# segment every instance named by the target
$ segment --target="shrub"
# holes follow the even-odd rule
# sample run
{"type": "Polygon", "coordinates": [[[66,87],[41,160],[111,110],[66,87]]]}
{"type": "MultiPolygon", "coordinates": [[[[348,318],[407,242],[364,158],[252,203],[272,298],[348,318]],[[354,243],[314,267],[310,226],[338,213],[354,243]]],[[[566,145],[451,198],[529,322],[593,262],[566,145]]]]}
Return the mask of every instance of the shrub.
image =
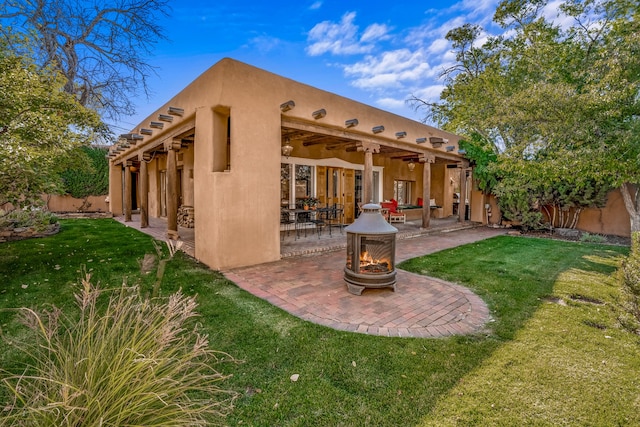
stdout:
{"type": "Polygon", "coordinates": [[[596,234],[591,234],[587,232],[585,232],[581,234],[580,239],[581,242],[590,243],[605,243],[607,239],[603,236],[596,234]]]}
{"type": "Polygon", "coordinates": [[[208,349],[208,338],[200,334],[196,325],[189,325],[194,321],[196,300],[179,292],[162,301],[143,298],[137,288],[123,285],[119,290],[111,290],[109,299],[98,305],[99,295],[104,292],[92,285],[87,275],[76,298],[81,313],[75,319],[54,308],[41,313],[25,308],[19,309],[23,321],[35,334],[36,338],[15,346],[34,361],[20,374],[3,373],[3,382],[14,400],[4,407],[8,414],[0,425],[41,426],[113,426],[136,425],[145,426],[210,425],[230,410],[234,394],[223,390],[217,385],[227,377],[212,368],[212,364],[230,357],[208,349]]]}
{"type": "Polygon", "coordinates": [[[61,175],[64,185],[64,191],[73,197],[81,199],[91,196],[98,196],[108,194],[109,180],[109,163],[105,156],[108,152],[107,148],[95,147],[83,147],[79,148],[88,161],[81,167],[74,167],[64,170],[61,175]]]}
{"type": "Polygon", "coordinates": [[[623,262],[620,271],[622,286],[624,294],[624,307],[627,314],[620,319],[624,326],[636,332],[640,332],[640,232],[633,232],[632,237],[631,250],[629,255],[623,262]]]}
{"type": "Polygon", "coordinates": [[[18,228],[33,228],[37,231],[44,231],[48,229],[49,225],[57,223],[59,219],[55,215],[48,211],[37,208],[32,209],[16,209],[6,213],[0,210],[0,229],[9,227],[18,228]]]}

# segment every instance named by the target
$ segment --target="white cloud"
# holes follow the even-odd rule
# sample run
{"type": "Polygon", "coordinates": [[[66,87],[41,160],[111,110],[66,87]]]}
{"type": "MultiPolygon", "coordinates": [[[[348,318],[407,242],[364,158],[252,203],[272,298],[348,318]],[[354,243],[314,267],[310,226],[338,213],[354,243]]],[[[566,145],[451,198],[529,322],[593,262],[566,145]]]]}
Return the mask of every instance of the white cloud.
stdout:
{"type": "Polygon", "coordinates": [[[398,87],[402,86],[403,82],[416,81],[431,74],[431,69],[424,55],[421,51],[415,51],[413,52],[408,49],[397,50],[385,52],[378,56],[368,55],[363,60],[344,67],[346,76],[354,76],[355,80],[352,84],[357,87],[373,89],[383,87],[398,87]]]}
{"type": "Polygon", "coordinates": [[[309,44],[306,49],[307,53],[312,56],[317,56],[326,53],[330,53],[334,55],[343,55],[364,54],[372,51],[374,47],[373,43],[379,40],[387,38],[390,30],[386,25],[378,24],[373,24],[367,27],[362,36],[358,38],[358,33],[359,27],[353,23],[356,16],[356,12],[349,12],[343,15],[340,22],[336,23],[329,21],[324,21],[315,25],[310,31],[308,35],[309,44]]]}
{"type": "Polygon", "coordinates": [[[322,1],[316,1],[310,5],[309,8],[311,10],[317,10],[321,8],[323,3],[322,1]]]}
{"type": "Polygon", "coordinates": [[[420,89],[413,92],[413,95],[418,98],[427,102],[435,102],[439,100],[441,92],[444,90],[445,86],[438,84],[433,84],[420,89]]]}
{"type": "Polygon", "coordinates": [[[405,108],[407,102],[403,99],[395,99],[390,97],[380,98],[380,99],[376,100],[376,104],[381,107],[385,109],[392,110],[405,108]]]}
{"type": "Polygon", "coordinates": [[[389,39],[388,33],[392,30],[384,24],[377,24],[375,23],[367,27],[360,39],[361,42],[366,42],[380,40],[389,39]]]}

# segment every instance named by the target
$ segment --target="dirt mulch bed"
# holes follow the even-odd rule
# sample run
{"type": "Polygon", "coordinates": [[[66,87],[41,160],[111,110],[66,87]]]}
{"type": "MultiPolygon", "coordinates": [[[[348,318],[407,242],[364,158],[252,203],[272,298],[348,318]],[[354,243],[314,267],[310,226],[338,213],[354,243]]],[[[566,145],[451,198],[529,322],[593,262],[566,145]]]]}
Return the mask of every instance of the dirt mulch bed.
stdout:
{"type": "Polygon", "coordinates": [[[573,237],[560,235],[551,231],[545,230],[528,231],[524,232],[520,230],[515,229],[509,234],[520,235],[524,237],[530,237],[547,238],[568,241],[582,241],[585,243],[596,243],[623,246],[631,246],[631,239],[628,237],[613,235],[592,234],[592,233],[585,234],[584,232],[579,232],[577,236],[573,237]],[[597,237],[593,237],[593,240],[585,236],[599,236],[597,237]],[[601,241],[596,241],[596,239],[600,239],[604,239],[601,241]]]}

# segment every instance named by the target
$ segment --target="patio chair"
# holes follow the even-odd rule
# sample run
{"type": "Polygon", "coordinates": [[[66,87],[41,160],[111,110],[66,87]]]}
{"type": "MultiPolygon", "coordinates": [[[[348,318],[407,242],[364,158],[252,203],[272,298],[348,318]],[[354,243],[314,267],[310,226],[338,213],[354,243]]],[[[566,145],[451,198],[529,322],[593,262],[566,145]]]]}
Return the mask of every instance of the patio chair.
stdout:
{"type": "Polygon", "coordinates": [[[393,199],[389,202],[385,202],[381,203],[382,208],[388,209],[388,215],[387,219],[389,223],[406,223],[406,214],[403,213],[401,209],[398,208],[398,202],[393,199]]]}
{"type": "Polygon", "coordinates": [[[280,221],[281,229],[281,239],[284,240],[285,235],[285,233],[288,237],[291,224],[294,224],[294,221],[292,220],[289,212],[285,210],[281,210],[281,217],[280,221]]]}

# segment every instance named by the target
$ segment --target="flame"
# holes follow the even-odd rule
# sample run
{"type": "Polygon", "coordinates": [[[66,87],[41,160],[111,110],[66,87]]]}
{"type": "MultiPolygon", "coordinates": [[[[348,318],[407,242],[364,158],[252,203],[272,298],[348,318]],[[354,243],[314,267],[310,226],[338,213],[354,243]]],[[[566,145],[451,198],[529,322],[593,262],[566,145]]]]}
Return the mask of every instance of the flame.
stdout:
{"type": "Polygon", "coordinates": [[[368,251],[364,251],[360,256],[360,266],[375,265],[383,264],[384,263],[388,264],[389,262],[388,260],[382,259],[374,259],[368,251]]]}

